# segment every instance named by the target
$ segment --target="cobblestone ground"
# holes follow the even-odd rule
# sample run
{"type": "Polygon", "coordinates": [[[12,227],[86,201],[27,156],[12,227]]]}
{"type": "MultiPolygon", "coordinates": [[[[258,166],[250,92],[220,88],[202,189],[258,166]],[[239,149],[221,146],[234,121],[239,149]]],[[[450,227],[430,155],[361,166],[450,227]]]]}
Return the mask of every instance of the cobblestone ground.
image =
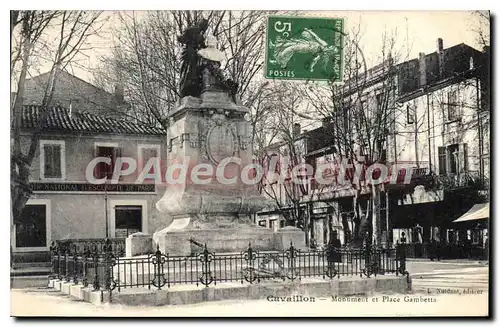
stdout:
{"type": "Polygon", "coordinates": [[[376,294],[367,298],[367,302],[344,302],[334,301],[330,298],[318,299],[314,302],[280,302],[264,300],[252,300],[209,302],[191,305],[177,306],[146,307],[140,306],[134,307],[111,304],[96,306],[89,303],[72,300],[56,291],[44,289],[12,289],[11,294],[11,314],[17,316],[31,315],[44,316],[173,316],[180,317],[215,316],[357,316],[439,316],[443,315],[484,316],[488,314],[488,267],[483,264],[444,262],[409,262],[408,269],[412,273],[414,293],[407,295],[398,295],[376,294]]]}

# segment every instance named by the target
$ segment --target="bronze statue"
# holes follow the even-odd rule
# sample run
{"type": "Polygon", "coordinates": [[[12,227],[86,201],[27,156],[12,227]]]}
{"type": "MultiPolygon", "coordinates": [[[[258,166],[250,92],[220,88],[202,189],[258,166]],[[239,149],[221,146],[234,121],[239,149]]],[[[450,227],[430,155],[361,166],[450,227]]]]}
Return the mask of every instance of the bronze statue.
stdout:
{"type": "Polygon", "coordinates": [[[208,20],[202,19],[197,25],[187,28],[182,35],[177,38],[178,42],[184,45],[182,56],[182,63],[180,75],[180,97],[190,96],[199,97],[201,93],[202,87],[201,75],[198,51],[199,50],[206,47],[205,42],[205,33],[208,27],[208,20]]]}
{"type": "Polygon", "coordinates": [[[226,79],[220,67],[220,63],[224,58],[224,53],[216,48],[216,38],[212,36],[205,37],[204,33],[206,32],[208,25],[207,19],[203,19],[198,25],[188,28],[178,39],[184,46],[182,57],[180,88],[180,94],[181,98],[187,96],[199,97],[203,91],[210,90],[220,90],[228,93],[232,101],[236,104],[236,96],[238,88],[238,84],[230,79],[226,79]]]}

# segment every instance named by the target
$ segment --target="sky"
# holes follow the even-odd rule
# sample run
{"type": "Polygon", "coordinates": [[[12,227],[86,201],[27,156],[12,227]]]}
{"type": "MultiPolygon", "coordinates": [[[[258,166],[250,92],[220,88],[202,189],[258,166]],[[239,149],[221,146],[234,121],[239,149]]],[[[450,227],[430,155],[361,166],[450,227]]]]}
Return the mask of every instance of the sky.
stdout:
{"type": "MultiPolygon", "coordinates": [[[[419,52],[430,53],[436,51],[437,38],[442,38],[446,49],[447,48],[460,43],[464,43],[481,50],[476,40],[477,35],[474,31],[480,25],[477,17],[473,15],[471,11],[306,11],[303,15],[322,17],[345,17],[345,31],[359,27],[361,31],[360,45],[369,66],[376,64],[381,50],[381,37],[384,31],[397,37],[396,47],[409,59],[417,58],[419,52]]],[[[110,53],[110,49],[113,45],[113,29],[120,29],[118,12],[106,11],[102,15],[108,19],[100,32],[100,36],[93,36],[88,39],[91,50],[87,50],[84,55],[78,57],[78,64],[70,68],[76,76],[88,81],[92,81],[92,69],[96,67],[100,57],[110,53]]],[[[48,63],[36,70],[42,73],[51,69],[48,63]]],[[[38,72],[32,72],[35,76],[38,72]]]]}

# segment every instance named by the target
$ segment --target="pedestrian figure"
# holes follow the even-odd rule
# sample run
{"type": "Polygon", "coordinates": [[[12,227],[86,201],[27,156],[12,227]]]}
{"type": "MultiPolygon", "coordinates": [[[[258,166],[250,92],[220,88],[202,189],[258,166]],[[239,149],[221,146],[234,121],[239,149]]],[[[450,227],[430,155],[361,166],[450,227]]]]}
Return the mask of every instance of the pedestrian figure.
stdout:
{"type": "Polygon", "coordinates": [[[429,257],[431,261],[434,261],[434,259],[438,259],[439,261],[438,254],[438,246],[436,241],[434,240],[436,239],[432,239],[429,246],[429,257]]]}
{"type": "Polygon", "coordinates": [[[406,241],[405,232],[402,232],[401,235],[400,239],[400,243],[402,243],[402,244],[406,243],[406,241]]]}
{"type": "Polygon", "coordinates": [[[328,271],[332,273],[335,269],[335,262],[341,262],[340,253],[340,248],[341,244],[337,237],[337,236],[335,231],[333,236],[329,241],[326,248],[326,252],[328,267],[328,271]]]}
{"type": "Polygon", "coordinates": [[[332,237],[332,243],[336,253],[335,260],[337,262],[341,262],[341,258],[340,249],[342,245],[340,240],[338,237],[338,232],[336,231],[334,231],[332,237]]]}

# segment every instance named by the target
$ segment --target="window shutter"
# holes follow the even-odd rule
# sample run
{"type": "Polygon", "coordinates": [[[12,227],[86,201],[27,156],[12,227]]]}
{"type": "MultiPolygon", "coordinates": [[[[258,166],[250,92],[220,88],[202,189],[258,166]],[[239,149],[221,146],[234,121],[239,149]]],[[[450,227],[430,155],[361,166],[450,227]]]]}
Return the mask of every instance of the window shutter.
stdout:
{"type": "Polygon", "coordinates": [[[446,147],[438,147],[438,151],[439,167],[439,174],[442,175],[446,174],[447,168],[447,158],[446,147]]]}
{"type": "Polygon", "coordinates": [[[460,172],[467,172],[468,170],[468,158],[467,143],[463,143],[459,145],[459,148],[460,172]]]}
{"type": "MultiPolygon", "coordinates": [[[[114,148],[113,150],[113,154],[112,161],[111,170],[109,178],[113,178],[112,177],[115,167],[116,160],[122,156],[121,152],[121,148],[114,148]]],[[[124,177],[120,175],[119,177],[119,181],[120,180],[124,177]]],[[[121,169],[121,167],[118,167],[118,169],[121,169]]]]}
{"type": "Polygon", "coordinates": [[[46,178],[51,176],[52,174],[51,170],[52,152],[52,148],[48,145],[44,145],[44,177],[46,178]]]}
{"type": "Polygon", "coordinates": [[[52,155],[53,159],[52,166],[52,177],[58,178],[62,177],[61,170],[61,146],[59,145],[53,145],[52,148],[52,155]]]}
{"type": "MultiPolygon", "coordinates": [[[[99,163],[95,165],[94,170],[94,178],[96,178],[96,179],[100,178],[100,168],[101,164],[99,163]]],[[[96,147],[94,153],[94,158],[98,157],[99,155],[99,147],[96,147]]]]}

